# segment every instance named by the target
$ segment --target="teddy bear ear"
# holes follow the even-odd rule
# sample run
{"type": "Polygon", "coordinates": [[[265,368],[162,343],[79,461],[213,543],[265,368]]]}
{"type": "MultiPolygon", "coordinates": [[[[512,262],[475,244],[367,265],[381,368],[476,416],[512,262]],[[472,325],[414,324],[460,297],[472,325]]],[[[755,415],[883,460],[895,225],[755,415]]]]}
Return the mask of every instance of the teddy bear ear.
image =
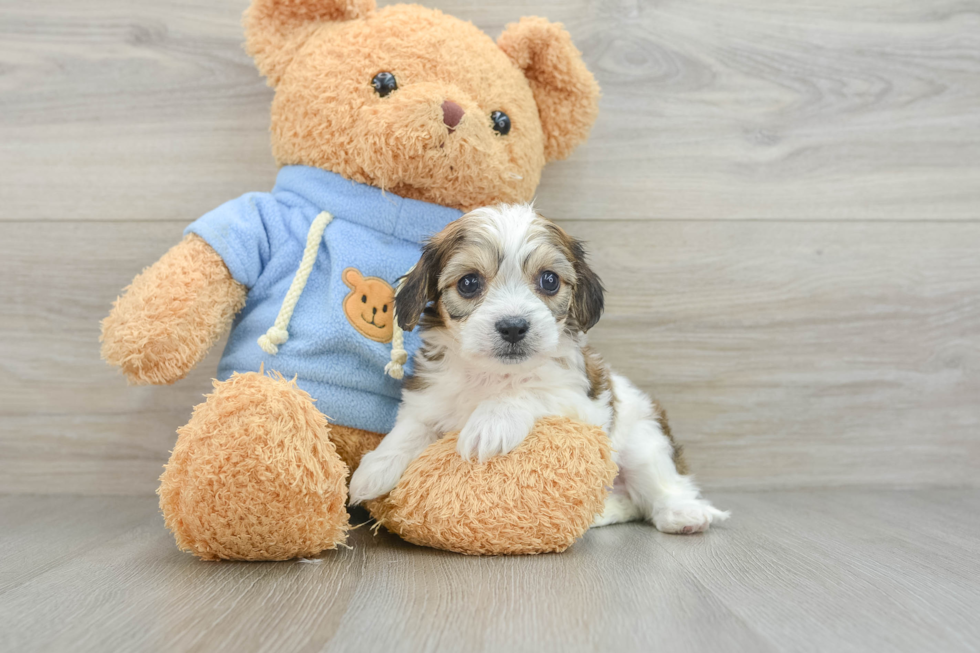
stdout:
{"type": "Polygon", "coordinates": [[[581,53],[573,44],[570,34],[558,23],[552,23],[540,17],[523,17],[519,22],[508,25],[498,40],[498,45],[524,73],[532,89],[539,112],[545,137],[545,154],[549,161],[567,157],[576,146],[585,140],[597,116],[600,90],[595,79],[585,66],[581,53]]]}
{"type": "Polygon", "coordinates": [[[246,49],[253,58],[260,73],[266,77],[270,86],[276,86],[295,54],[305,41],[324,23],[352,20],[366,15],[375,10],[375,0],[253,0],[244,15],[246,49]]]}

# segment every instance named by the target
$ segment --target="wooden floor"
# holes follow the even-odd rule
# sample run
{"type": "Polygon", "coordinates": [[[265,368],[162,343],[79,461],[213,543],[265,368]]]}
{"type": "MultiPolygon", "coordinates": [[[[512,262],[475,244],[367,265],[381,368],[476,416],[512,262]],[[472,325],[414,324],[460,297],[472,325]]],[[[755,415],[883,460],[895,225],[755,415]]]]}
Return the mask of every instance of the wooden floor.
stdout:
{"type": "Polygon", "coordinates": [[[328,553],[318,562],[252,563],[205,563],[176,550],[151,498],[4,496],[0,505],[0,651],[272,651],[514,651],[574,653],[580,651],[751,651],[977,651],[980,643],[980,489],[898,491],[843,490],[719,493],[712,498],[735,514],[729,523],[701,536],[668,536],[640,523],[594,529],[564,554],[517,558],[475,558],[414,547],[382,531],[374,536],[367,526],[353,531],[349,549],[328,553]]]}

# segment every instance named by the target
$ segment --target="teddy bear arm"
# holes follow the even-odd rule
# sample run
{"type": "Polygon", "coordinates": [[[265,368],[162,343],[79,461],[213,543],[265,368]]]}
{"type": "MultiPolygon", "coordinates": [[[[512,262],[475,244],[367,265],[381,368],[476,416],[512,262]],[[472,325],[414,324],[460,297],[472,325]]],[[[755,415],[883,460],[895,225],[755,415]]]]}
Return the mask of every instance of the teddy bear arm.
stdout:
{"type": "Polygon", "coordinates": [[[181,379],[201,360],[229,327],[236,313],[244,306],[247,289],[233,279],[221,257],[200,236],[189,234],[154,264],[138,275],[115,302],[110,313],[102,322],[102,357],[109,363],[119,367],[133,384],[169,384],[181,379]]]}

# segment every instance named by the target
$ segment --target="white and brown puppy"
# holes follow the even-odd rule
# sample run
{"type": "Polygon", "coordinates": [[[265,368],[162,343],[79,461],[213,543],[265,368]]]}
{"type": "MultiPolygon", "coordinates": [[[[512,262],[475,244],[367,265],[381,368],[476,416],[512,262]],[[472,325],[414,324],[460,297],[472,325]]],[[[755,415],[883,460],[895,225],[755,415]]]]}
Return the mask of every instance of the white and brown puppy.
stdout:
{"type": "Polygon", "coordinates": [[[648,518],[663,532],[696,533],[729,516],[702,499],[671,436],[663,411],[624,377],[614,374],[586,344],[586,333],[598,320],[603,308],[603,286],[585,262],[583,247],[555,224],[537,215],[530,205],[503,205],[475,210],[448,226],[425,246],[421,260],[404,281],[395,301],[399,325],[408,331],[421,321],[423,345],[415,358],[414,376],[407,380],[395,426],[376,450],[365,455],[350,482],[351,504],[371,499],[391,491],[414,458],[444,433],[459,431],[458,452],[464,457],[482,462],[496,455],[507,454],[523,441],[539,417],[564,416],[600,426],[609,434],[619,474],[596,525],[648,518]]]}

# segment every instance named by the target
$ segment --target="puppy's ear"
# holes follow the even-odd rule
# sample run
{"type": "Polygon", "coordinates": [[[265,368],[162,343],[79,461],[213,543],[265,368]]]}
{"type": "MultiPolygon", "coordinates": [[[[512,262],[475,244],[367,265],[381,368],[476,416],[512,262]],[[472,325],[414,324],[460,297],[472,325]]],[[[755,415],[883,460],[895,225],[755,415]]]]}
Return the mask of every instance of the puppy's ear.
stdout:
{"type": "Polygon", "coordinates": [[[573,266],[576,273],[577,279],[571,304],[571,313],[584,333],[592,328],[598,321],[604,309],[604,288],[600,279],[586,262],[586,255],[584,247],[580,241],[573,239],[570,246],[573,266]]]}
{"type": "Polygon", "coordinates": [[[351,20],[365,16],[375,10],[375,0],[253,0],[243,17],[246,37],[246,50],[253,58],[260,73],[266,77],[269,85],[276,86],[298,50],[309,37],[322,25],[326,23],[351,20]]]}
{"type": "Polygon", "coordinates": [[[583,62],[581,52],[575,47],[568,32],[559,24],[537,17],[524,17],[517,23],[508,25],[498,40],[498,45],[524,73],[531,87],[539,112],[545,139],[545,155],[549,161],[567,157],[577,145],[585,140],[598,114],[599,86],[583,62]]]}
{"type": "Polygon", "coordinates": [[[399,327],[405,331],[410,331],[414,329],[428,303],[438,299],[438,278],[441,268],[441,257],[440,246],[434,241],[430,241],[424,246],[421,258],[416,265],[403,280],[395,295],[395,310],[399,327]]]}

